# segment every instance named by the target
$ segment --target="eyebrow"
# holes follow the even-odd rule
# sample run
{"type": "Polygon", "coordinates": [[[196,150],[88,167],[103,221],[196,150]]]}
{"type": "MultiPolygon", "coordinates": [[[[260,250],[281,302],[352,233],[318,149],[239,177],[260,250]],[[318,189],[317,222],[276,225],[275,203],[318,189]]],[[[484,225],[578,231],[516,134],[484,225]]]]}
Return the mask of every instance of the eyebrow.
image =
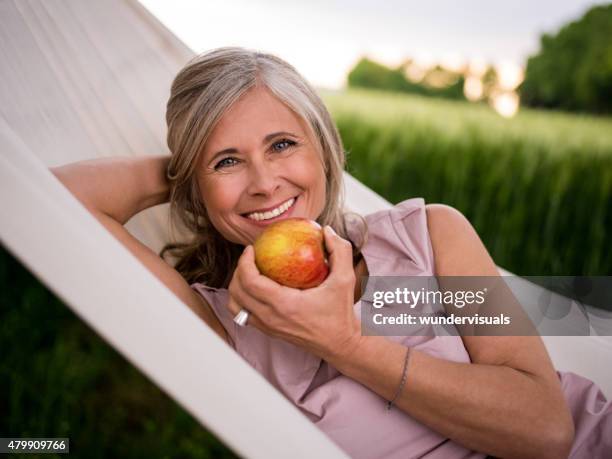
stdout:
{"type": "MultiPolygon", "coordinates": [[[[262,145],[264,145],[273,139],[279,136],[289,136],[294,137],[299,139],[299,136],[290,132],[284,131],[280,131],[269,134],[264,137],[262,141],[262,145]]],[[[214,154],[212,158],[208,162],[208,163],[212,162],[215,158],[225,154],[229,154],[238,153],[238,151],[235,147],[231,147],[220,151],[214,154]]]]}

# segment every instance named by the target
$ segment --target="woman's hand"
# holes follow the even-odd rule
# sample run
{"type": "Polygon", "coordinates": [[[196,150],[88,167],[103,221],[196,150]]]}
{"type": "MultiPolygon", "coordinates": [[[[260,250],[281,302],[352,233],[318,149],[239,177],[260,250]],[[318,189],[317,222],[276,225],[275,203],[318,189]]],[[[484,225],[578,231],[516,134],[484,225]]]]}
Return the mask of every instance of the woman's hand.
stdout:
{"type": "Polygon", "coordinates": [[[303,290],[283,286],[261,274],[255,265],[253,247],[248,245],[240,258],[229,286],[229,301],[227,307],[234,316],[243,308],[250,312],[248,324],[254,326],[266,334],[283,339],[299,346],[327,360],[349,355],[358,343],[361,336],[359,320],[355,317],[353,309],[354,301],[355,275],[352,262],[352,250],[350,242],[341,238],[329,226],[323,230],[326,248],[329,254],[330,273],[323,283],[314,288],[303,290]]]}

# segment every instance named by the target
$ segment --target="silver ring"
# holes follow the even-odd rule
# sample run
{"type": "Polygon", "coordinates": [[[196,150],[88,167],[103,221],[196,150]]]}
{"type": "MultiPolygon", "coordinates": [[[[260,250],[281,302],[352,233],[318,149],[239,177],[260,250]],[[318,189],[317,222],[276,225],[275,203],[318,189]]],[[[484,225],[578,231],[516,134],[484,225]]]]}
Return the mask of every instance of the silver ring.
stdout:
{"type": "Polygon", "coordinates": [[[249,317],[249,313],[246,309],[241,309],[238,314],[234,317],[233,321],[238,325],[242,327],[244,327],[246,324],[249,317]]]}

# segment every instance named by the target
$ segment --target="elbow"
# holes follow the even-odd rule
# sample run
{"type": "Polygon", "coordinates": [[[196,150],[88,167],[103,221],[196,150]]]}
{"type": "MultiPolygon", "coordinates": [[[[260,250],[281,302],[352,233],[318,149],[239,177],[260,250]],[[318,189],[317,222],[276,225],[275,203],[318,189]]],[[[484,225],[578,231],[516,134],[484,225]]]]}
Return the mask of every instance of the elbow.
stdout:
{"type": "Polygon", "coordinates": [[[567,458],[569,457],[574,443],[575,435],[575,431],[573,422],[570,422],[570,426],[567,430],[565,434],[558,442],[559,451],[560,457],[567,458]]]}
{"type": "Polygon", "coordinates": [[[567,416],[562,416],[563,420],[556,419],[558,420],[550,425],[555,427],[554,429],[547,437],[546,445],[543,445],[545,453],[542,457],[553,459],[567,459],[569,456],[574,442],[575,434],[574,424],[571,416],[568,411],[567,416]]]}

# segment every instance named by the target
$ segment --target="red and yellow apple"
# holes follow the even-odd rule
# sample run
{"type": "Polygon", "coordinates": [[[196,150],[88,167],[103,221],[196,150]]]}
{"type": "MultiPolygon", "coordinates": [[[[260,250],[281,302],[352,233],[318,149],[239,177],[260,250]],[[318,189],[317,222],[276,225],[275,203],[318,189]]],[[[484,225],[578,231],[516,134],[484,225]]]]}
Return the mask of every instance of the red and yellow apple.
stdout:
{"type": "Polygon", "coordinates": [[[316,287],[324,281],[329,272],[322,228],[317,222],[304,218],[287,218],[267,226],[253,244],[256,265],[262,274],[283,285],[294,288],[305,289],[316,287]]]}

